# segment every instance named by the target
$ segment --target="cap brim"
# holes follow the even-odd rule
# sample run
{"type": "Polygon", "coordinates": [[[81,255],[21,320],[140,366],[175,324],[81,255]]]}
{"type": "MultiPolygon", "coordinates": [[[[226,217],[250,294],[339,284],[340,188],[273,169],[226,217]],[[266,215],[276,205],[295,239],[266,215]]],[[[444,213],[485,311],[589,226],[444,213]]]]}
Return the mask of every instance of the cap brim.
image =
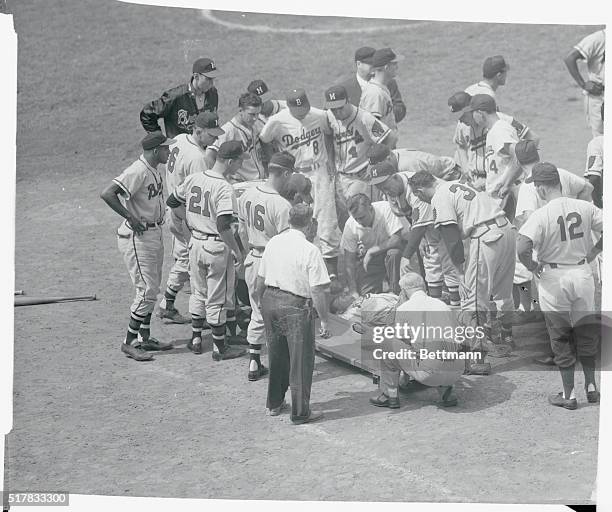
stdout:
{"type": "Polygon", "coordinates": [[[405,56],[401,54],[396,54],[395,58],[390,62],[400,62],[404,60],[405,60],[405,56]]]}
{"type": "Polygon", "coordinates": [[[325,102],[325,108],[329,109],[336,108],[340,108],[347,104],[349,100],[343,99],[340,100],[328,101],[325,102]]]}
{"type": "Polygon", "coordinates": [[[163,142],[158,145],[161,146],[168,146],[173,144],[176,143],[176,139],[172,139],[168,138],[163,142]]]}
{"type": "Polygon", "coordinates": [[[215,72],[211,72],[209,73],[199,73],[201,74],[207,78],[212,79],[214,79],[218,77],[218,74],[215,72]]]}
{"type": "Polygon", "coordinates": [[[219,128],[206,128],[206,131],[212,135],[219,136],[220,136],[226,133],[225,132],[223,129],[219,128]]]}

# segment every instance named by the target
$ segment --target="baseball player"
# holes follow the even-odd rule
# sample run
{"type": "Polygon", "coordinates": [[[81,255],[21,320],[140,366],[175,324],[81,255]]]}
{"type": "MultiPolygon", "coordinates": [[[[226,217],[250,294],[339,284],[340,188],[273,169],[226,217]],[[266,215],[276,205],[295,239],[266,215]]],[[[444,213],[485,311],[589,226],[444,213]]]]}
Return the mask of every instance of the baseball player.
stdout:
{"type": "Polygon", "coordinates": [[[481,351],[481,359],[471,365],[469,372],[473,374],[489,374],[491,366],[485,359],[486,354],[503,357],[510,354],[512,343],[512,289],[515,260],[516,231],[496,202],[486,193],[477,191],[468,185],[440,180],[425,171],[419,171],[407,180],[412,191],[422,201],[431,203],[434,208],[435,227],[439,228],[451,259],[455,265],[460,284],[462,318],[466,325],[484,325],[484,313],[491,308],[491,299],[502,302],[502,344],[495,344],[478,338],[476,347],[481,351]],[[469,239],[468,257],[465,263],[463,239],[469,239]]]}
{"type": "MultiPolygon", "coordinates": [[[[196,172],[202,172],[208,168],[205,159],[205,149],[224,133],[219,127],[217,114],[212,112],[202,112],[196,116],[192,134],[178,134],[175,138],[175,142],[170,148],[170,153],[166,167],[166,181],[168,193],[172,193],[184,180],[188,176],[196,172]]],[[[166,321],[179,324],[190,323],[189,319],[182,316],[174,305],[177,294],[189,279],[189,258],[188,241],[190,237],[189,231],[184,224],[184,211],[177,213],[169,208],[168,214],[171,220],[174,263],[169,272],[165,292],[159,307],[158,316],[166,321]]]]}
{"type": "MultiPolygon", "coordinates": [[[[587,158],[586,167],[584,175],[594,187],[592,196],[594,204],[600,208],[604,207],[603,206],[603,135],[596,135],[589,143],[587,147],[587,158]]],[[[604,106],[602,102],[601,110],[602,124],[604,116],[604,106]]]]}
{"type": "Polygon", "coordinates": [[[221,127],[225,133],[218,138],[216,142],[207,148],[206,155],[210,168],[214,163],[220,145],[228,141],[238,141],[242,143],[245,149],[245,157],[241,168],[231,176],[231,181],[249,181],[265,178],[265,171],[261,144],[259,140],[259,135],[264,125],[260,115],[262,104],[261,98],[255,94],[248,92],[241,95],[238,102],[239,108],[239,113],[221,127]]]}
{"type": "Polygon", "coordinates": [[[365,193],[373,200],[371,188],[367,183],[360,178],[360,174],[367,169],[368,164],[367,151],[373,145],[379,143],[395,146],[396,138],[389,128],[370,113],[349,103],[346,90],[343,86],[333,86],[325,91],[325,107],[327,111],[327,118],[333,134],[333,160],[336,172],[335,184],[336,188],[336,206],[338,213],[338,226],[342,230],[348,218],[348,208],[347,203],[350,197],[358,193],[365,193]]]}
{"type": "Polygon", "coordinates": [[[175,142],[160,132],[146,134],[142,141],[143,154],[117,177],[101,194],[101,198],[117,213],[126,220],[117,229],[118,247],[123,256],[131,278],[136,290],[135,298],[130,309],[130,319],[125,339],[120,349],[128,356],[138,361],[145,361],[153,359],[149,351],[172,349],[172,344],[164,343],[150,336],[150,321],[160,287],[164,251],[161,225],[163,224],[165,211],[164,200],[163,178],[157,167],[167,162],[169,154],[169,146],[175,142]]]}
{"type": "Polygon", "coordinates": [[[264,122],[271,116],[277,113],[281,110],[287,108],[287,103],[283,100],[279,100],[270,98],[266,99],[264,98],[270,90],[267,85],[263,80],[257,79],[251,82],[247,87],[247,91],[261,97],[263,103],[260,116],[264,122]]]}
{"type": "Polygon", "coordinates": [[[260,139],[265,145],[266,152],[270,152],[272,143],[280,150],[288,151],[296,159],[295,170],[304,174],[313,182],[315,217],[318,223],[318,231],[319,245],[329,273],[334,280],[337,276],[337,264],[340,233],[338,226],[334,193],[332,165],[328,157],[332,146],[331,132],[326,113],[322,110],[311,107],[304,89],[293,89],[287,97],[287,108],[270,117],[260,133],[260,139]]]}
{"type": "Polygon", "coordinates": [[[562,196],[560,178],[557,168],[552,163],[542,162],[535,165],[531,176],[525,181],[534,183],[538,194],[547,203],[534,212],[520,229],[517,252],[524,265],[539,277],[538,285],[540,305],[544,314],[555,362],[560,371],[563,385],[563,392],[548,397],[552,405],[572,409],[577,408],[574,386],[574,367],[576,360],[580,360],[585,378],[585,389],[588,402],[599,403],[599,394],[595,381],[595,363],[598,350],[600,323],[587,318],[595,313],[594,297],[595,293],[593,273],[589,263],[601,252],[602,238],[594,245],[591,234],[592,230],[602,235],[603,223],[602,211],[591,203],[562,196]],[[537,251],[537,262],[532,259],[533,249],[537,251]]]}
{"type": "Polygon", "coordinates": [[[496,94],[499,87],[505,85],[509,68],[503,56],[498,55],[486,58],[483,64],[483,80],[476,83],[466,88],[465,92],[472,96],[479,94],[487,94],[497,101],[496,94]]]}
{"type": "Polygon", "coordinates": [[[212,359],[217,361],[239,357],[244,354],[244,350],[228,346],[226,342],[226,320],[231,334],[235,334],[235,324],[232,329],[230,322],[235,323],[234,310],[234,294],[236,270],[234,259],[242,266],[244,259],[232,232],[232,223],[237,211],[236,197],[233,189],[227,178],[241,167],[244,154],[242,144],[238,141],[227,141],[220,146],[215,164],[212,169],[192,174],[186,178],[168,198],[167,205],[174,208],[186,205],[186,222],[192,232],[189,253],[192,293],[188,304],[192,318],[192,336],[186,347],[195,354],[202,354],[202,340],[201,333],[205,317],[212,331],[213,345],[212,359]]]}
{"type": "Polygon", "coordinates": [[[271,238],[289,228],[289,211],[292,205],[278,193],[284,189],[291,174],[294,170],[295,158],[287,152],[273,154],[268,167],[269,176],[267,181],[245,190],[238,200],[238,208],[239,230],[244,245],[249,251],[245,259],[245,278],[249,292],[249,299],[252,310],[247,333],[250,358],[248,376],[248,381],[255,381],[267,374],[267,370],[260,360],[261,348],[264,343],[264,325],[256,292],[256,283],[260,260],[266,245],[271,238]]]}
{"type": "Polygon", "coordinates": [[[372,66],[371,70],[373,74],[372,78],[363,87],[359,107],[370,112],[392,130],[397,134],[397,124],[393,109],[393,101],[387,85],[397,75],[398,64],[404,57],[400,55],[396,55],[391,48],[384,48],[376,51],[372,57],[372,66]]]}
{"type": "Polygon", "coordinates": [[[383,192],[396,216],[408,218],[411,225],[402,257],[410,260],[412,256],[420,247],[422,251],[424,269],[429,295],[435,298],[441,298],[443,283],[447,286],[450,296],[450,306],[460,306],[459,282],[452,262],[444,245],[441,241],[439,231],[434,228],[434,211],[432,205],[422,201],[412,192],[408,184],[408,179],[415,174],[409,171],[399,173],[395,164],[388,158],[380,160],[381,151],[372,151],[370,155],[374,162],[370,167],[370,184],[375,186],[383,192]]]}
{"type": "Polygon", "coordinates": [[[217,69],[213,60],[205,57],[195,61],[192,68],[192,74],[189,84],[183,84],[166,91],[157,99],[152,101],[144,106],[140,114],[141,125],[148,132],[160,131],[159,119],[163,119],[165,131],[169,137],[173,137],[180,133],[191,133],[197,114],[203,111],[216,112],[218,107],[218,93],[214,85],[214,80],[217,75],[217,69]]]}
{"type": "Polygon", "coordinates": [[[605,74],[605,30],[601,29],[587,36],[571,49],[564,60],[569,72],[585,95],[584,102],[587,125],[591,128],[593,137],[603,134],[603,126],[602,107],[604,100],[605,74]],[[589,79],[585,81],[578,68],[578,60],[585,60],[587,65],[589,79]]]}

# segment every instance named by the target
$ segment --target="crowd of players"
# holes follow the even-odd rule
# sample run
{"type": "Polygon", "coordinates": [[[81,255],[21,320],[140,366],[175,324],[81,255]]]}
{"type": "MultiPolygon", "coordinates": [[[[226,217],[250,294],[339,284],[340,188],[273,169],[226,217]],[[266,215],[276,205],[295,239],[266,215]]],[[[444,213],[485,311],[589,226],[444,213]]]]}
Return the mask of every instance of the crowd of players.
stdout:
{"type": "MultiPolygon", "coordinates": [[[[407,112],[395,77],[403,57],[390,49],[359,48],[355,53],[355,71],[324,91],[324,109],[314,108],[305,90],[294,89],[282,100],[273,98],[264,80],[253,80],[238,98],[238,112],[223,124],[219,122],[216,62],[209,58],[197,59],[189,83],[170,89],[143,107],[139,117],[147,134],[142,142],[144,154],[106,188],[101,197],[125,219],[118,231],[118,243],[137,292],[122,350],[136,361],[151,360],[151,352],[174,348],[150,336],[150,322],[160,289],[163,257],[162,224],[169,219],[174,259],[159,308],[159,316],[169,322],[192,324],[192,335],[187,347],[196,354],[202,354],[202,331],[211,328],[214,360],[234,359],[249,350],[248,379],[254,381],[269,373],[260,356],[267,337],[257,292],[260,261],[270,240],[290,227],[290,211],[300,203],[312,204],[316,226],[315,238],[332,285],[324,301],[336,312],[369,294],[387,291],[399,294],[401,276],[415,272],[425,279],[427,295],[460,310],[464,324],[487,326],[487,340],[476,347],[482,355],[467,368],[470,374],[490,374],[489,357],[506,357],[517,347],[512,334],[515,310],[530,311],[538,301],[543,311],[593,311],[593,300],[577,301],[595,293],[590,263],[599,253],[601,225],[603,153],[603,79],[605,32],[601,30],[584,38],[564,59],[572,76],[584,90],[587,119],[593,131],[584,178],[540,160],[537,137],[531,129],[501,110],[496,95],[505,82],[510,67],[502,56],[487,57],[482,67],[482,80],[449,97],[448,106],[458,118],[454,136],[455,152],[452,158],[403,147],[397,131],[407,112]],[[584,280],[563,304],[557,296],[564,276],[542,279],[560,269],[574,282],[584,280]],[[175,308],[176,295],[190,282],[189,318],[175,308]],[[557,199],[570,200],[557,212],[543,211],[557,199]],[[584,81],[576,63],[586,59],[590,77],[584,81]],[[495,310],[500,309],[500,329],[494,329],[495,310]],[[531,282],[538,282],[539,296],[531,289],[531,282]]],[[[547,362],[555,362],[561,371],[565,391],[551,398],[552,404],[574,409],[573,370],[577,357],[583,365],[589,401],[597,401],[593,339],[570,346],[557,322],[547,320],[552,351],[547,362]]],[[[321,337],[329,336],[326,312],[319,311],[321,337]]],[[[391,406],[384,393],[374,405],[391,406]]]]}

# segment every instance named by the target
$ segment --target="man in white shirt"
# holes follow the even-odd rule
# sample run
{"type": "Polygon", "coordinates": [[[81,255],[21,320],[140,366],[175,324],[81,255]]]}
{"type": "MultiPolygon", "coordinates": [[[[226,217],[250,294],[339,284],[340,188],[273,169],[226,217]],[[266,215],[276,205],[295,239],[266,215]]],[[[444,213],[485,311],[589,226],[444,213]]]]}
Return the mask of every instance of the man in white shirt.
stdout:
{"type": "Polygon", "coordinates": [[[292,207],[289,213],[289,229],[273,237],[267,244],[262,256],[258,272],[257,287],[268,343],[269,374],[267,404],[271,416],[278,416],[286,404],[284,398],[289,386],[291,390],[292,405],[291,420],[295,425],[314,421],[322,417],[321,413],[310,409],[310,399],[315,347],[314,316],[315,310],[321,321],[321,335],[328,336],[328,315],[326,294],[330,280],[322,255],[311,242],[316,232],[312,209],[303,203],[292,207]]]}

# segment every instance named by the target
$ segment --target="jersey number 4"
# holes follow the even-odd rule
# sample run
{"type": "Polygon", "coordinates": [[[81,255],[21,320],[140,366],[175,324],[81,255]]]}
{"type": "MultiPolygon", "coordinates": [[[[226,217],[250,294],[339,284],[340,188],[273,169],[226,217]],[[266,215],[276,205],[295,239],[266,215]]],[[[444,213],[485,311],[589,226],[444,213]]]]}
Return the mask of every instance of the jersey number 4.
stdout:
{"type": "Polygon", "coordinates": [[[563,216],[559,216],[557,220],[558,225],[559,225],[561,241],[566,242],[568,237],[569,232],[569,239],[572,240],[582,238],[585,234],[581,231],[577,231],[577,228],[579,228],[582,222],[582,219],[580,214],[576,212],[572,212],[567,214],[564,219],[563,216]]]}
{"type": "Polygon", "coordinates": [[[265,207],[257,203],[252,209],[252,205],[251,201],[247,201],[245,205],[247,212],[247,225],[250,227],[254,227],[255,229],[264,232],[264,220],[263,215],[265,215],[265,207]]]}
{"type": "Polygon", "coordinates": [[[205,191],[203,195],[200,186],[193,186],[190,191],[191,195],[189,199],[188,211],[196,214],[200,214],[207,217],[210,217],[209,201],[210,197],[210,191],[205,191]],[[204,200],[204,206],[199,206],[203,198],[204,200]]]}

